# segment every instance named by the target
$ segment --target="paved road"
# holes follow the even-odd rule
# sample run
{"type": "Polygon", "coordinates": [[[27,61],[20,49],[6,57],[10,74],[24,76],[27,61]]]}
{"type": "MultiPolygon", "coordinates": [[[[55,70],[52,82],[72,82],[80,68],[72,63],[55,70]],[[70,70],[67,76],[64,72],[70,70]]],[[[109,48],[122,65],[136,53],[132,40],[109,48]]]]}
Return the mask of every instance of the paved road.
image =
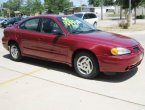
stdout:
{"type": "MultiPolygon", "coordinates": [[[[144,82],[145,74],[145,59],[143,62],[138,68],[126,73],[122,74],[121,73],[114,76],[110,76],[102,75],[93,80],[89,80],[80,78],[66,65],[62,64],[43,61],[29,58],[25,58],[22,62],[15,62],[10,60],[8,52],[3,48],[0,40],[0,110],[97,110],[95,109],[102,110],[145,110],[145,80],[144,82]]],[[[136,33],[123,33],[136,39],[145,47],[145,32],[138,32],[136,33]]],[[[0,39],[2,35],[3,29],[0,29],[0,39]]]]}

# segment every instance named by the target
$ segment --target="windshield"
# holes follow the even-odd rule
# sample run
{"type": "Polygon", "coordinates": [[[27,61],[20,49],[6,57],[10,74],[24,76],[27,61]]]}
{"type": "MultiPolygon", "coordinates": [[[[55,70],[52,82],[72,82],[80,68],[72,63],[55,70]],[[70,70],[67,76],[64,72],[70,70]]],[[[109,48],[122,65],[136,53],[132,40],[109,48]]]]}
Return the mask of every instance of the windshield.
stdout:
{"type": "Polygon", "coordinates": [[[95,27],[94,27],[88,23],[81,19],[77,17],[73,16],[66,16],[62,17],[59,17],[57,18],[63,25],[70,33],[86,33],[94,31],[96,31],[95,27]]]}
{"type": "Polygon", "coordinates": [[[74,14],[74,16],[81,18],[82,18],[83,14],[74,14]]]}

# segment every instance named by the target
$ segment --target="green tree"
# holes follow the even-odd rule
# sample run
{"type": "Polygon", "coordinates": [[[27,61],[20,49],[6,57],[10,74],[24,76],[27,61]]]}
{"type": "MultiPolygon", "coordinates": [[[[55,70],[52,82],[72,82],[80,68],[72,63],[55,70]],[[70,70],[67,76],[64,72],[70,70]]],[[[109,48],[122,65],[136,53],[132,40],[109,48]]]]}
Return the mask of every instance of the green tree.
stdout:
{"type": "Polygon", "coordinates": [[[114,1],[112,0],[104,0],[104,6],[110,6],[114,4],[114,1]]]}
{"type": "Polygon", "coordinates": [[[15,11],[19,11],[20,8],[23,3],[24,0],[8,0],[8,1],[3,3],[3,9],[4,7],[3,13],[4,11],[4,16],[11,16],[9,15],[13,16],[15,15],[14,12],[15,11]]]}
{"type": "Polygon", "coordinates": [[[20,10],[21,10],[21,12],[27,15],[35,15],[33,14],[38,13],[42,12],[43,8],[44,9],[42,2],[41,4],[41,0],[26,0],[24,5],[22,6],[20,10]]]}
{"type": "Polygon", "coordinates": [[[50,11],[55,12],[53,13],[63,12],[65,8],[69,8],[70,7],[70,3],[69,0],[44,0],[44,5],[46,10],[47,9],[50,11]]]}
{"type": "Polygon", "coordinates": [[[89,4],[95,6],[99,6],[101,2],[101,0],[89,0],[89,4]]]}
{"type": "MultiPolygon", "coordinates": [[[[116,0],[116,4],[120,6],[124,9],[130,8],[129,7],[129,0],[116,0]]],[[[132,9],[139,6],[144,3],[145,3],[145,0],[131,0],[132,8],[131,6],[132,9]]]]}
{"type": "Polygon", "coordinates": [[[44,9],[42,4],[41,1],[42,0],[9,0],[3,4],[3,7],[7,9],[8,10],[10,10],[11,15],[14,14],[14,11],[21,11],[23,13],[28,15],[38,13],[42,11],[44,9]]]}
{"type": "MultiPolygon", "coordinates": [[[[127,10],[129,8],[129,0],[116,0],[116,4],[118,4],[121,7],[121,9],[126,9],[128,12],[129,10],[127,10]]],[[[145,2],[145,0],[131,0],[131,5],[132,6],[131,9],[134,9],[135,10],[135,18],[136,18],[136,8],[139,6],[143,3],[145,2]]],[[[130,18],[131,15],[128,15],[128,16],[126,15],[127,16],[127,21],[130,26],[130,23],[129,22],[130,20],[129,19],[132,19],[130,18]]],[[[136,19],[135,19],[135,23],[136,23],[136,19]]],[[[128,13],[129,13],[129,12],[128,13]]]]}
{"type": "Polygon", "coordinates": [[[42,12],[43,8],[43,6],[41,2],[41,0],[34,0],[33,4],[33,8],[32,9],[34,13],[37,13],[40,12],[38,13],[42,12]]]}
{"type": "MultiPolygon", "coordinates": [[[[90,5],[96,6],[100,6],[102,0],[90,0],[88,1],[90,5]]],[[[113,5],[114,3],[114,1],[112,0],[103,0],[103,5],[106,6],[113,5]]]]}
{"type": "Polygon", "coordinates": [[[23,3],[24,0],[9,0],[3,4],[3,7],[6,8],[10,9],[12,11],[18,11],[23,3]]]}

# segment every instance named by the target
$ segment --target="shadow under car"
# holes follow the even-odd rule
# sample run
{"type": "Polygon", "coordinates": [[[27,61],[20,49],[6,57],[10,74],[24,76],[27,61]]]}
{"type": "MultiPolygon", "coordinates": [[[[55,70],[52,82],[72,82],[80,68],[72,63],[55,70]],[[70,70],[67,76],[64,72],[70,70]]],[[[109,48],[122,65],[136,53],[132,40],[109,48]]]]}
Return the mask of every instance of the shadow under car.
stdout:
{"type": "MultiPolygon", "coordinates": [[[[72,68],[65,64],[54,62],[42,60],[36,59],[35,58],[23,57],[23,58],[22,62],[28,64],[37,66],[53,70],[58,71],[59,71],[69,74],[79,77],[78,76],[74,71],[73,68],[72,68]]],[[[129,71],[120,73],[108,73],[106,74],[101,72],[95,79],[92,80],[94,80],[108,82],[113,83],[117,83],[125,81],[129,79],[135,75],[137,73],[138,69],[137,67],[129,71]]],[[[6,55],[5,55],[2,57],[9,59],[10,59],[10,55],[8,54],[6,55]]]]}

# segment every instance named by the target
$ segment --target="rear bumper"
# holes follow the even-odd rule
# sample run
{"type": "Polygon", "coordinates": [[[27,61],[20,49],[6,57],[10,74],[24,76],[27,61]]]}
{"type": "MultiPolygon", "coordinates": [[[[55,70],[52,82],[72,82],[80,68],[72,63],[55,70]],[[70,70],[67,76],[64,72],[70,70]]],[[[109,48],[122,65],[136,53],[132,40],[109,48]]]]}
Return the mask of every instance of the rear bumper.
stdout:
{"type": "Polygon", "coordinates": [[[7,39],[4,38],[6,37],[2,37],[2,43],[3,47],[7,50],[9,50],[7,39]]]}
{"type": "Polygon", "coordinates": [[[141,51],[137,53],[127,54],[129,55],[115,56],[102,56],[98,57],[100,70],[102,72],[125,72],[131,70],[131,69],[136,67],[140,64],[142,60],[144,55],[144,51],[142,49],[141,51]]]}

